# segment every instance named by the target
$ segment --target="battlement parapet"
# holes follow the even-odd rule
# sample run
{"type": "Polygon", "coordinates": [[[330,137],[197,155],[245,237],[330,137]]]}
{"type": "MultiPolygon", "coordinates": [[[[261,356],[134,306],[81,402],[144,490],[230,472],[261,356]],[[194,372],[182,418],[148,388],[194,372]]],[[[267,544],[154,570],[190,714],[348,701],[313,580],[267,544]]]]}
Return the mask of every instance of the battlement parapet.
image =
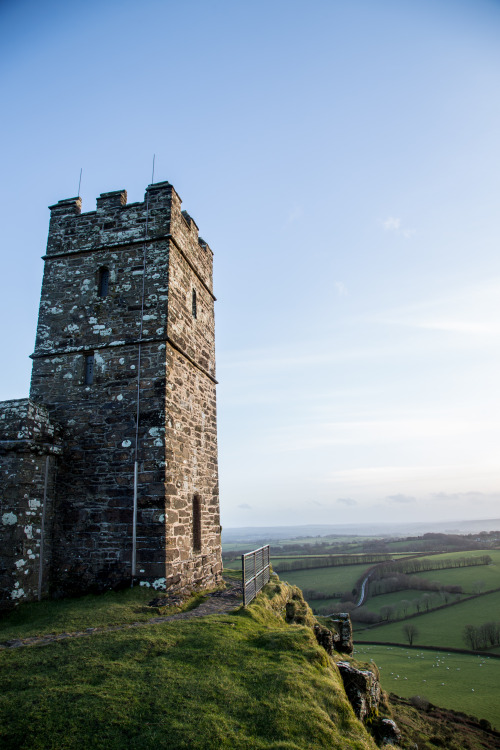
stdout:
{"type": "Polygon", "coordinates": [[[101,193],[97,201],[97,214],[105,214],[112,211],[116,208],[121,208],[127,204],[127,190],[119,190],[105,193],[101,193]]]}
{"type": "Polygon", "coordinates": [[[127,193],[125,189],[101,193],[96,202],[96,210],[81,213],[82,202],[80,197],[64,199],[49,207],[51,213],[46,258],[70,254],[125,247],[133,244],[171,238],[185,255],[195,269],[203,283],[211,290],[213,285],[212,272],[212,254],[206,242],[199,238],[197,224],[187,211],[181,209],[181,199],[168,181],[147,185],[144,201],[127,204],[127,193]]]}

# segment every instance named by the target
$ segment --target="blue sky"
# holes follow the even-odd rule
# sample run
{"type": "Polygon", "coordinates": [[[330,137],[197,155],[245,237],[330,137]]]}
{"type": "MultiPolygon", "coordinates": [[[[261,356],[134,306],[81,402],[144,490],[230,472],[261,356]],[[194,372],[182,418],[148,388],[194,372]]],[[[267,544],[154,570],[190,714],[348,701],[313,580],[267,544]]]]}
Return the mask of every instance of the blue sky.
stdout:
{"type": "Polygon", "coordinates": [[[98,193],[126,187],[130,201],[142,200],[156,153],[156,179],[172,182],[215,253],[220,469],[222,516],[224,526],[479,518],[499,517],[500,383],[500,96],[500,3],[483,0],[341,1],[195,2],[89,0],[83,4],[3,0],[0,6],[0,81],[2,101],[2,267],[0,297],[2,358],[0,399],[27,395],[48,221],[47,205],[76,194],[81,166],[83,210],[93,210],[98,193]]]}

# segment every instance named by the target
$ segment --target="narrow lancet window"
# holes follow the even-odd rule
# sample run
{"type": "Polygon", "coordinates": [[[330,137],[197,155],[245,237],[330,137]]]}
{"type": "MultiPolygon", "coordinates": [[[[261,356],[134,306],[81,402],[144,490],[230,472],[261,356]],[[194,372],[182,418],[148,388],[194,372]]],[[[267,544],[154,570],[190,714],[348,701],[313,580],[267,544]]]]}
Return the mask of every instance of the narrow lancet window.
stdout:
{"type": "Polygon", "coordinates": [[[192,291],[192,312],[193,318],[197,319],[197,298],[196,291],[194,288],[192,291]]]}
{"type": "Polygon", "coordinates": [[[85,357],[85,370],[84,379],[85,385],[92,385],[94,376],[94,354],[87,354],[85,357]]]}
{"type": "Polygon", "coordinates": [[[109,269],[102,267],[99,272],[98,291],[98,296],[102,297],[106,297],[108,295],[109,285],[109,269]]]}
{"type": "Polygon", "coordinates": [[[198,553],[201,549],[201,501],[200,496],[196,494],[193,498],[193,550],[198,553]]]}

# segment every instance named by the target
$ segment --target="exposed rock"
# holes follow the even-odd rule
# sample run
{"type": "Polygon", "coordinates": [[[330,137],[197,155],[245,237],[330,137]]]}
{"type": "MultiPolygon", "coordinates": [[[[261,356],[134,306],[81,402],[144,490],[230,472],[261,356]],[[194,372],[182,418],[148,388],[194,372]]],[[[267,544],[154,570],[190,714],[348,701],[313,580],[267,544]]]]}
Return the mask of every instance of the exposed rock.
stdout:
{"type": "Polygon", "coordinates": [[[318,643],[321,646],[326,650],[328,654],[332,655],[334,651],[335,647],[334,639],[334,635],[331,630],[325,627],[318,624],[314,624],[314,630],[315,636],[318,643]]]}
{"type": "Polygon", "coordinates": [[[351,654],[353,650],[352,625],[350,617],[348,613],[338,613],[335,617],[330,619],[331,624],[339,638],[334,638],[335,644],[335,648],[338,652],[351,654]]]}
{"type": "Polygon", "coordinates": [[[397,725],[393,720],[385,718],[380,721],[378,734],[379,740],[382,744],[389,745],[399,745],[401,738],[401,732],[397,725]]]}
{"type": "Polygon", "coordinates": [[[169,596],[159,597],[149,602],[148,606],[157,608],[170,607],[179,607],[184,603],[184,599],[174,595],[169,596]]]}
{"type": "Polygon", "coordinates": [[[347,662],[337,662],[347,696],[354,710],[357,717],[362,720],[373,715],[378,710],[381,694],[381,689],[379,681],[376,675],[371,670],[361,670],[357,669],[347,662]]]}

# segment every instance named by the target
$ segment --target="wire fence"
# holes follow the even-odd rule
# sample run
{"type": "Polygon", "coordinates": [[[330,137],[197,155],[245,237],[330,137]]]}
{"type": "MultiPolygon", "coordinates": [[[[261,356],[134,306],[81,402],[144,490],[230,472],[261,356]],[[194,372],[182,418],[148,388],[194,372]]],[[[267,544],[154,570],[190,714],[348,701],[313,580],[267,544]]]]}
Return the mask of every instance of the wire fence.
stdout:
{"type": "Polygon", "coordinates": [[[259,592],[270,579],[270,547],[267,545],[242,555],[242,573],[243,595],[243,605],[245,606],[253,600],[259,592]]]}

